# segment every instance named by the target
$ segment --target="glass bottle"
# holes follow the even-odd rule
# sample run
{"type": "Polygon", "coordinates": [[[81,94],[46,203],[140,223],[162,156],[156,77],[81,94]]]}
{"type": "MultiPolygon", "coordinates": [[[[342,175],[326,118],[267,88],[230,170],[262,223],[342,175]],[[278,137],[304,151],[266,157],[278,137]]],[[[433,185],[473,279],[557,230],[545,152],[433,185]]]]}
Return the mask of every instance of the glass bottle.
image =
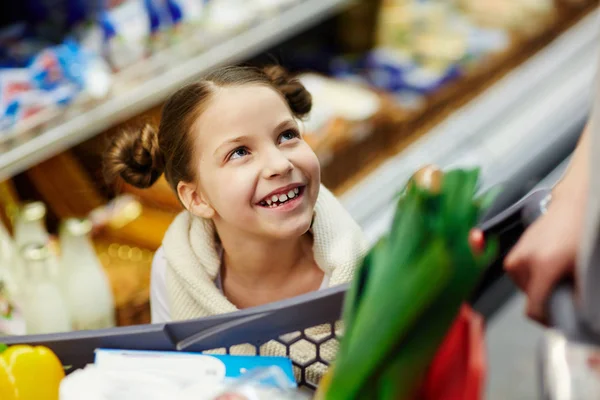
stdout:
{"type": "Polygon", "coordinates": [[[47,244],[29,244],[23,248],[22,253],[26,274],[26,283],[22,299],[23,314],[25,319],[27,334],[39,334],[71,331],[71,323],[69,311],[62,293],[51,273],[52,265],[50,249],[47,244]]]}
{"type": "Polygon", "coordinates": [[[16,296],[24,279],[24,273],[12,238],[2,223],[0,221],[0,279],[3,283],[3,289],[7,291],[12,296],[16,296]]]}
{"type": "Polygon", "coordinates": [[[94,249],[89,237],[92,227],[90,220],[70,218],[62,223],[60,235],[61,253],[61,280],[66,299],[72,316],[74,330],[84,330],[110,328],[115,326],[115,307],[113,295],[108,279],[94,249]]]}
{"type": "Polygon", "coordinates": [[[23,204],[18,213],[15,221],[14,232],[15,243],[20,248],[32,243],[48,243],[50,238],[45,226],[45,219],[47,211],[44,203],[37,201],[23,204]]]}
{"type": "Polygon", "coordinates": [[[22,269],[16,268],[15,263],[17,259],[11,239],[1,222],[0,225],[0,336],[7,335],[23,335],[26,333],[24,320],[17,304],[17,297],[19,293],[19,285],[15,277],[15,270],[22,271],[22,269]]]}
{"type": "MultiPolygon", "coordinates": [[[[47,212],[45,204],[39,201],[23,203],[20,209],[15,220],[14,229],[14,241],[17,248],[22,249],[26,246],[32,244],[37,244],[50,245],[50,236],[45,225],[45,219],[47,212]]],[[[50,250],[48,263],[50,276],[54,279],[57,279],[59,272],[59,266],[57,256],[50,250]]]]}

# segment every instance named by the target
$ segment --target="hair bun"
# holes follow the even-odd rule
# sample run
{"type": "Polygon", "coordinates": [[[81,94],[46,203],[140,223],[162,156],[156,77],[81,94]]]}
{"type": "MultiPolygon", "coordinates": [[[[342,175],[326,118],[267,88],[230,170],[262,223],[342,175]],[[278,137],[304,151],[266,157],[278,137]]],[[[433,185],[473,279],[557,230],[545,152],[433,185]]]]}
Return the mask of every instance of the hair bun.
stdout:
{"type": "Polygon", "coordinates": [[[310,112],[312,105],[312,97],[311,95],[297,78],[291,78],[283,67],[279,66],[269,66],[263,70],[273,84],[285,97],[292,111],[296,117],[302,117],[310,112]]]}
{"type": "Polygon", "coordinates": [[[107,182],[114,182],[119,176],[128,183],[139,188],[146,188],[152,186],[162,174],[164,170],[164,159],[159,147],[157,130],[148,124],[137,131],[123,131],[116,135],[110,144],[104,156],[104,175],[107,182]]]}

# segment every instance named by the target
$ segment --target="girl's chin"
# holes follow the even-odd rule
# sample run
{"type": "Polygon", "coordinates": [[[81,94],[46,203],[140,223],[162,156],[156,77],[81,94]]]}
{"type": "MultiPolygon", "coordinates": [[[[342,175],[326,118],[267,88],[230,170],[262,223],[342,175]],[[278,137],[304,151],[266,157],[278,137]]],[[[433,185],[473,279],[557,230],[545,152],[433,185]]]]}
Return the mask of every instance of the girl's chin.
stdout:
{"type": "Polygon", "coordinates": [[[312,218],[303,221],[299,221],[296,223],[283,223],[278,226],[271,227],[268,231],[273,238],[280,239],[291,239],[299,237],[303,235],[309,231],[311,227],[312,223],[312,218]]]}

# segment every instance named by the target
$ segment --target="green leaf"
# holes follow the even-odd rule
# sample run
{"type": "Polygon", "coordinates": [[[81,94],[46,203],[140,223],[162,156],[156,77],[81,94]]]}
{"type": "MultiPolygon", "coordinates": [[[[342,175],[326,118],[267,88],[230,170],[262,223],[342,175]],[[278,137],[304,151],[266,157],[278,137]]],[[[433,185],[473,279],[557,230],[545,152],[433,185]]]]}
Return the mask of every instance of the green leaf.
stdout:
{"type": "Polygon", "coordinates": [[[0,343],[0,354],[7,350],[9,346],[3,343],[0,343]]]}

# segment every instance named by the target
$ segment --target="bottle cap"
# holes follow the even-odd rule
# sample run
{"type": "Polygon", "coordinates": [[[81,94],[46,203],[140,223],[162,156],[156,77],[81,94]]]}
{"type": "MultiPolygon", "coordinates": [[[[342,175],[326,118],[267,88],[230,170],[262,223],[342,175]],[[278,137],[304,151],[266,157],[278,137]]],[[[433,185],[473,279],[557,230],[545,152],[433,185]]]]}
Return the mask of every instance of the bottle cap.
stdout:
{"type": "Polygon", "coordinates": [[[91,232],[92,228],[92,224],[89,219],[73,218],[67,218],[63,223],[63,227],[65,232],[73,236],[83,236],[87,235],[91,232]]]}
{"type": "Polygon", "coordinates": [[[21,211],[21,215],[24,220],[29,221],[36,221],[44,218],[46,214],[46,208],[45,204],[39,201],[32,202],[26,203],[22,206],[21,211]]]}

